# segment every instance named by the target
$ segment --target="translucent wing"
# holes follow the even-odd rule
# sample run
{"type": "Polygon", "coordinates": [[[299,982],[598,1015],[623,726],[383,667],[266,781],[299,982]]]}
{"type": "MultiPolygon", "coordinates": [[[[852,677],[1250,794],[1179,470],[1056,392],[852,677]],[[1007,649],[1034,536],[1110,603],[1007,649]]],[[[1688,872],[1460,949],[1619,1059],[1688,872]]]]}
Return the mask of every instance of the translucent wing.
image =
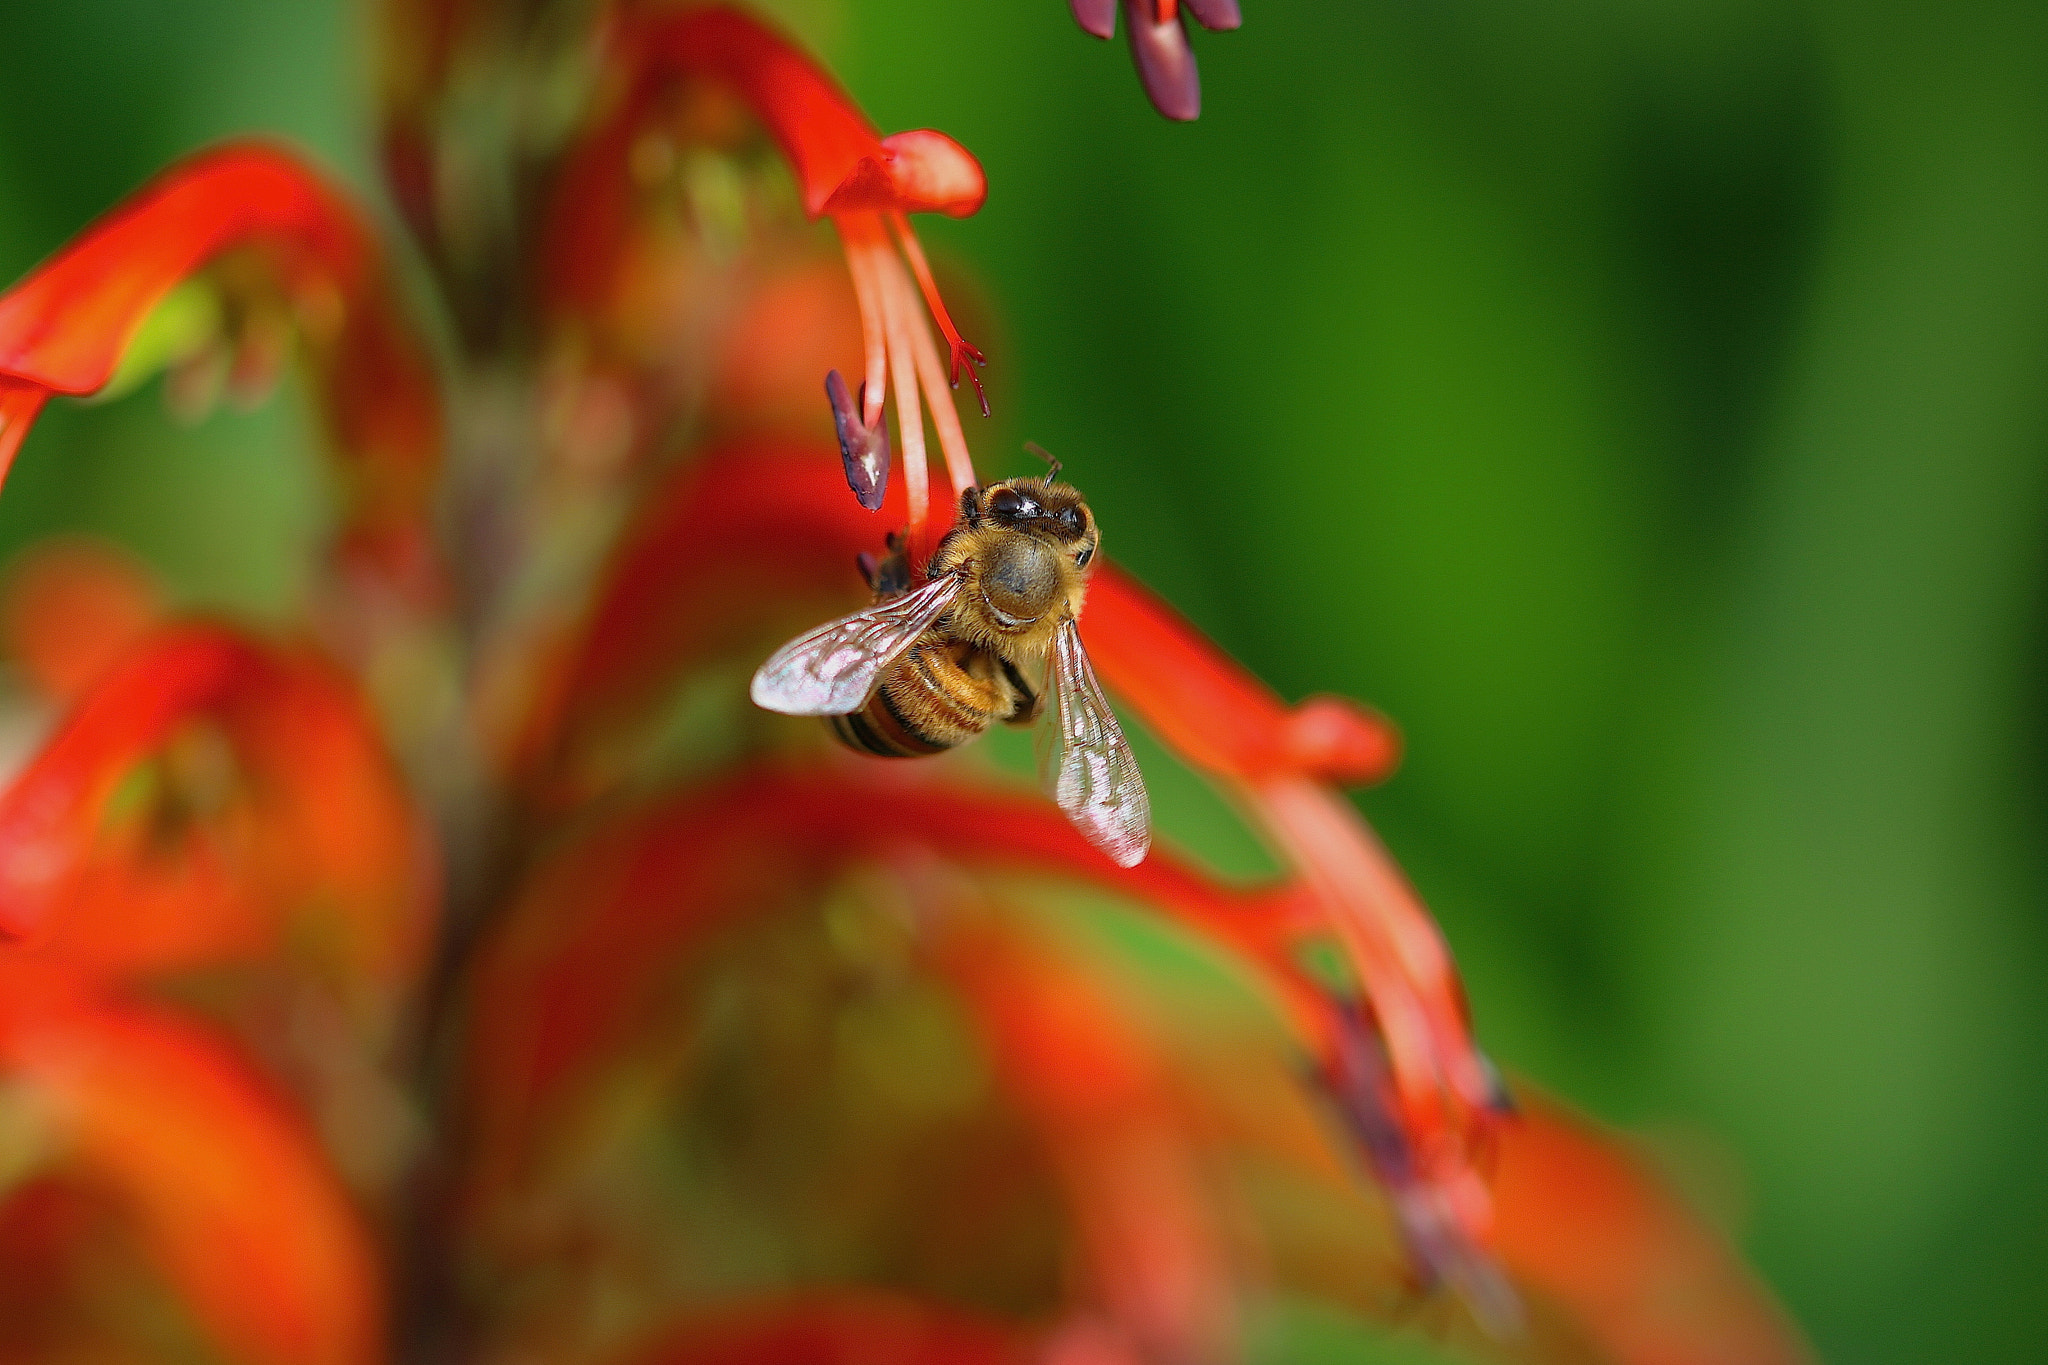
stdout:
{"type": "Polygon", "coordinates": [[[786,714],[823,716],[849,714],[860,709],[891,665],[942,616],[960,589],[960,579],[951,575],[935,579],[920,589],[823,625],[787,643],[758,668],[751,683],[751,699],[765,709],[786,714]]]}
{"type": "Polygon", "coordinates": [[[1142,776],[1119,724],[1102,693],[1073,619],[1062,621],[1055,634],[1048,680],[1052,714],[1040,723],[1038,760],[1041,784],[1079,830],[1119,866],[1132,867],[1143,860],[1150,845],[1149,802],[1142,776]]]}

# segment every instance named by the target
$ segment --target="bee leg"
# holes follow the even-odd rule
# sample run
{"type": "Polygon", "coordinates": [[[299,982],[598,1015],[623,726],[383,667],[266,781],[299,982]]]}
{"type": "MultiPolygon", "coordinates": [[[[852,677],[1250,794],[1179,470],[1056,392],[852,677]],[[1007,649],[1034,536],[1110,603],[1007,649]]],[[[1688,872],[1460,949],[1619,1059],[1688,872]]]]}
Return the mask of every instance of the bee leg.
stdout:
{"type": "Polygon", "coordinates": [[[877,561],[871,553],[861,552],[856,555],[856,565],[864,581],[871,591],[878,587],[877,571],[877,561]]]}
{"type": "Polygon", "coordinates": [[[1001,671],[1013,694],[1013,706],[1009,715],[1003,717],[1006,723],[1019,726],[1028,725],[1035,721],[1042,711],[1043,698],[1031,688],[1019,669],[1007,660],[1002,660],[1001,671]]]}
{"type": "Polygon", "coordinates": [[[899,547],[892,547],[892,553],[881,560],[875,567],[875,575],[871,583],[878,601],[893,599],[909,592],[911,583],[908,559],[899,547]]]}

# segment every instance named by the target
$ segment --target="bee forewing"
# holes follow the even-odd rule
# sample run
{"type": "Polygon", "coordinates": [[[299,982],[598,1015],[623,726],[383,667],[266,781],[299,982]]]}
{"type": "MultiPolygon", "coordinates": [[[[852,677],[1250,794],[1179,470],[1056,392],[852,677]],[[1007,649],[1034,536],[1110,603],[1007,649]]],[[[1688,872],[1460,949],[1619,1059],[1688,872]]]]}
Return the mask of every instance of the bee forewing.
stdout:
{"type": "Polygon", "coordinates": [[[960,579],[951,575],[935,579],[918,590],[826,624],[792,640],[763,663],[752,678],[751,699],[764,709],[791,715],[824,716],[849,714],[860,709],[891,665],[941,617],[959,591],[960,579]]]}
{"type": "Polygon", "coordinates": [[[1102,693],[1073,619],[1061,622],[1054,637],[1049,676],[1052,715],[1041,725],[1038,753],[1040,780],[1047,792],[1088,840],[1123,868],[1142,862],[1150,845],[1149,801],[1140,770],[1115,716],[1102,693]]]}

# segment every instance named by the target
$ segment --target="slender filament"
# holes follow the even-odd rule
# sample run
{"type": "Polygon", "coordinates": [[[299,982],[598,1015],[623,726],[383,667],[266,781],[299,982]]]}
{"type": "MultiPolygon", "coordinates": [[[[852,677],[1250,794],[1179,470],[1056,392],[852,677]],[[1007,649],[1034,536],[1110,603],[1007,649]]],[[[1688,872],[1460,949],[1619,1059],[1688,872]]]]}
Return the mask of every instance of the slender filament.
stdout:
{"type": "Polygon", "coordinates": [[[944,370],[928,326],[919,312],[911,284],[898,261],[892,259],[885,262],[882,273],[901,313],[909,320],[908,329],[921,388],[929,397],[932,422],[945,459],[955,501],[966,488],[974,486],[978,481],[960,419],[946,385],[944,370]]]}
{"type": "Polygon", "coordinates": [[[894,212],[889,215],[889,220],[916,277],[927,306],[949,344],[949,385],[957,388],[963,362],[974,386],[984,417],[989,416],[989,405],[976,367],[986,363],[985,354],[963,339],[952,320],[937,287],[921,245],[904,213],[894,212]]]}
{"type": "Polygon", "coordinates": [[[872,429],[881,419],[885,401],[888,366],[884,314],[875,263],[889,254],[888,242],[879,222],[873,214],[842,214],[836,221],[844,247],[860,314],[865,355],[864,364],[863,422],[872,429]]]}
{"type": "Polygon", "coordinates": [[[903,297],[903,291],[889,287],[894,262],[888,258],[886,242],[868,259],[882,308],[896,390],[898,434],[908,507],[906,534],[914,565],[921,567],[926,552],[925,533],[929,512],[929,482],[922,411],[911,334],[917,319],[912,302],[903,297]]]}

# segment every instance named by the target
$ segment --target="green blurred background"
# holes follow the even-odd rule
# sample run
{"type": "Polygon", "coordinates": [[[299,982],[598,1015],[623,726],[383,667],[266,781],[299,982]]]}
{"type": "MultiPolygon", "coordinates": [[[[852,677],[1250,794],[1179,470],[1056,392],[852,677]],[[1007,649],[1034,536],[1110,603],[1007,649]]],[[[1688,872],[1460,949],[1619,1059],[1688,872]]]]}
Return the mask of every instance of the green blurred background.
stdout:
{"type": "MultiPolygon", "coordinates": [[[[1373,700],[1406,728],[1406,770],[1363,802],[1438,912],[1468,974],[1480,1036],[1501,1062],[1644,1137],[1747,1248],[1831,1361],[2036,1361],[2048,1356],[2048,1029],[2042,847],[2048,340],[2048,10],[2037,4],[1668,3],[1248,0],[1243,32],[1198,36],[1207,107],[1195,126],[1166,125],[1145,107],[1124,51],[1081,36],[1058,0],[793,0],[775,7],[820,45],[883,127],[941,126],[983,157],[993,189],[978,219],[930,225],[925,240],[979,281],[999,416],[971,433],[995,473],[1027,435],[1060,452],[1097,507],[1113,549],[1289,697],[1329,689],[1373,700]]],[[[0,272],[12,278],[169,157],[231,130],[294,137],[371,191],[365,24],[343,0],[17,0],[0,11],[0,272]]],[[[321,493],[292,400],[179,428],[147,393],[92,410],[62,404],[36,431],[0,506],[0,552],[54,527],[96,528],[136,545],[192,600],[277,617],[298,600],[321,493]]]]}

